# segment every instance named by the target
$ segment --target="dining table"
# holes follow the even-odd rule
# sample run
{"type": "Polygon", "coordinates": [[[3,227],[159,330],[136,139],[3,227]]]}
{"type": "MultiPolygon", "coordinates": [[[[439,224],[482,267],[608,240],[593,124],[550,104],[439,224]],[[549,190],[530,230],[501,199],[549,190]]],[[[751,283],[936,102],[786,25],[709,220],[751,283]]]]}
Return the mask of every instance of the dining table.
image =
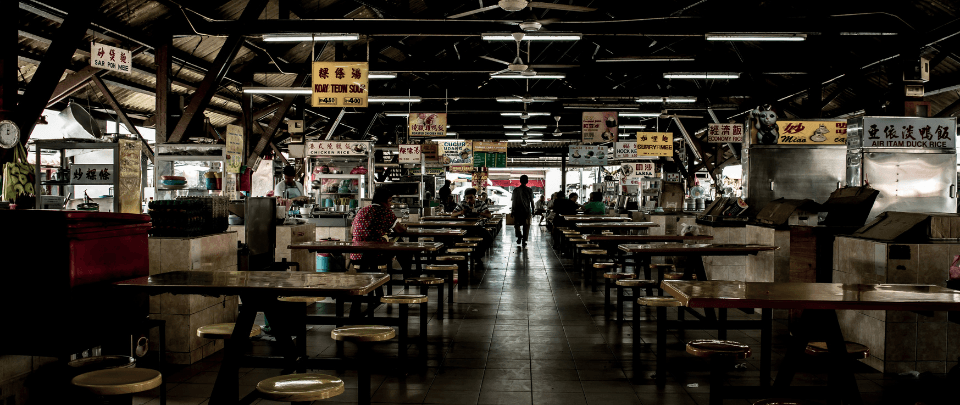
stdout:
{"type": "Polygon", "coordinates": [[[408,228],[475,228],[484,226],[486,220],[476,219],[471,219],[454,218],[442,221],[438,220],[434,221],[411,221],[401,222],[401,224],[408,228]]]}
{"type": "Polygon", "coordinates": [[[631,222],[631,219],[627,217],[611,216],[600,216],[578,215],[563,215],[561,216],[565,221],[586,223],[589,222],[631,222]]]}
{"type": "Polygon", "coordinates": [[[659,224],[652,222],[624,222],[618,221],[614,222],[608,221],[602,222],[574,222],[574,225],[578,230],[594,232],[608,231],[621,232],[621,233],[626,232],[641,231],[645,232],[650,228],[659,227],[659,224]]]}
{"type": "MultiPolygon", "coordinates": [[[[229,344],[225,346],[225,354],[218,370],[209,404],[215,405],[234,404],[239,403],[239,368],[245,364],[289,370],[350,368],[348,362],[341,358],[308,359],[306,355],[306,315],[302,303],[278,301],[279,296],[330,297],[337,299],[364,296],[375,292],[389,280],[389,275],[381,273],[360,273],[356,274],[307,272],[261,271],[203,272],[199,271],[175,271],[111,283],[119,293],[146,293],[152,295],[168,293],[214,296],[238,295],[242,302],[229,344]],[[263,312],[271,321],[271,334],[276,338],[284,359],[268,358],[247,358],[243,355],[257,312],[263,312]],[[290,339],[297,335],[297,345],[290,339]]],[[[353,314],[348,318],[339,317],[327,324],[386,324],[398,318],[358,318],[353,314]]],[[[253,400],[255,390],[243,401],[253,400]]]]}
{"type": "MultiPolygon", "coordinates": [[[[788,397],[822,396],[845,399],[852,404],[861,404],[862,400],[837,316],[837,310],[882,310],[912,311],[930,316],[930,311],[960,311],[960,291],[933,285],[895,284],[851,284],[829,283],[712,281],[682,281],[667,280],[662,283],[662,289],[678,300],[681,305],[692,308],[761,308],[765,315],[761,332],[761,351],[767,354],[761,359],[768,359],[772,344],[770,311],[774,309],[796,309],[803,310],[790,338],[790,342],[772,387],[768,387],[769,379],[758,387],[737,387],[736,392],[725,393],[728,397],[755,398],[774,396],[788,397]],[[806,347],[811,342],[827,342],[829,365],[828,393],[814,393],[809,387],[790,387],[802,361],[806,347]]],[[[761,364],[761,378],[769,375],[770,363],[761,364]]]]}
{"type": "Polygon", "coordinates": [[[403,232],[395,232],[393,236],[409,238],[410,242],[417,242],[422,237],[430,237],[446,239],[461,237],[465,236],[467,232],[465,229],[441,228],[408,228],[403,232]]]}

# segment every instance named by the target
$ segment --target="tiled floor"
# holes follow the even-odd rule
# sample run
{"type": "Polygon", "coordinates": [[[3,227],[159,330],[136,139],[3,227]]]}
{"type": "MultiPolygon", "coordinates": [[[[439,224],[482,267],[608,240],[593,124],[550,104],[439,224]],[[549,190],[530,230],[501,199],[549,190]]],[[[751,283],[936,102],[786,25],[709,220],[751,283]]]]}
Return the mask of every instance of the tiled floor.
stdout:
{"type": "MultiPolygon", "coordinates": [[[[715,331],[691,331],[669,334],[667,386],[659,389],[650,378],[654,365],[655,318],[650,310],[639,314],[639,333],[631,322],[618,323],[603,312],[603,294],[581,286],[581,280],[566,258],[561,259],[549,246],[549,235],[535,228],[527,249],[516,247],[512,227],[507,227],[471,281],[460,280],[461,288],[443,321],[435,320],[435,304],[430,303],[428,366],[424,371],[400,377],[393,372],[373,376],[374,403],[483,404],[618,404],[707,405],[707,363],[684,352],[682,341],[715,336],[715,331]],[[642,339],[641,370],[632,369],[632,339],[642,339]],[[631,382],[636,374],[641,380],[631,382]]],[[[885,376],[861,365],[857,378],[865,404],[960,404],[960,382],[956,376],[933,375],[913,376],[885,376]]],[[[167,372],[168,403],[194,405],[207,403],[219,362],[219,353],[199,363],[167,372]]],[[[334,356],[335,346],[328,333],[332,327],[316,327],[308,332],[308,355],[315,357],[334,356]]],[[[759,360],[755,356],[730,373],[730,385],[756,385],[759,377],[759,360]]],[[[279,374],[277,369],[242,369],[241,396],[251,392],[258,381],[279,374]]],[[[356,372],[339,373],[348,387],[343,395],[316,403],[357,403],[356,372]]],[[[795,384],[824,385],[827,377],[816,372],[824,368],[812,364],[795,378],[795,384]]],[[[778,320],[774,327],[774,373],[787,339],[786,325],[778,320]]],[[[728,338],[749,344],[759,353],[759,331],[731,331],[728,338]]],[[[396,356],[396,343],[376,345],[378,356],[396,356]]],[[[155,391],[146,396],[135,398],[134,404],[159,404],[155,391]]],[[[312,312],[331,313],[334,306],[330,302],[311,307],[312,312]]],[[[262,340],[253,344],[256,351],[266,350],[271,343],[262,340]]],[[[750,404],[748,400],[727,400],[725,404],[750,404]]],[[[353,346],[346,344],[346,355],[355,354],[353,346]]],[[[415,319],[410,327],[413,334],[419,333],[415,319]]],[[[411,355],[419,353],[412,343],[411,355]]],[[[627,305],[627,318],[633,318],[627,305]]],[[[274,403],[260,399],[259,404],[274,403]]]]}

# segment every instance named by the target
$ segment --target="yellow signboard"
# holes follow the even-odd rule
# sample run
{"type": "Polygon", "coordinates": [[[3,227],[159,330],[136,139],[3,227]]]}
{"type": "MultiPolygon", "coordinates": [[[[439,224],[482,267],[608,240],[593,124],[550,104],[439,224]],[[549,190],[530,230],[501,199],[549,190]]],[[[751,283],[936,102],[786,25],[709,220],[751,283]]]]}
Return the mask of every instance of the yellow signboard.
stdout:
{"type": "Polygon", "coordinates": [[[447,113],[410,113],[408,119],[408,133],[410,137],[445,137],[447,133],[446,129],[447,125],[447,113]]]}
{"type": "Polygon", "coordinates": [[[673,134],[668,132],[637,132],[637,156],[673,156],[673,134]]]}
{"type": "Polygon", "coordinates": [[[226,150],[227,154],[226,173],[239,173],[243,158],[243,149],[244,144],[243,139],[243,126],[227,125],[226,136],[226,150]]]}
{"type": "MultiPolygon", "coordinates": [[[[778,120],[775,125],[765,129],[766,133],[775,133],[776,144],[793,145],[845,145],[847,136],[847,121],[806,121],[778,120]]],[[[754,144],[766,144],[761,140],[767,140],[768,144],[774,137],[770,136],[758,137],[756,128],[751,128],[751,134],[754,144]]]]}
{"type": "Polygon", "coordinates": [[[312,76],[312,92],[311,101],[313,107],[368,107],[368,62],[314,62],[312,76]]]}

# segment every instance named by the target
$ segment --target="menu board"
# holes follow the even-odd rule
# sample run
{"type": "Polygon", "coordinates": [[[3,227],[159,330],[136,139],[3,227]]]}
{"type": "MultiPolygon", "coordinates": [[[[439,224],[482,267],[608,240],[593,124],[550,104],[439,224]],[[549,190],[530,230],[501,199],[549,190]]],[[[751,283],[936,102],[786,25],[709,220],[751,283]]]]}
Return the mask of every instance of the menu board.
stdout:
{"type": "Polygon", "coordinates": [[[312,87],[311,106],[316,107],[368,107],[368,62],[312,62],[312,87]]]}
{"type": "Polygon", "coordinates": [[[744,126],[742,124],[720,123],[708,123],[707,143],[742,143],[743,141],[744,126]]]}
{"type": "Polygon", "coordinates": [[[75,164],[70,166],[71,175],[70,184],[73,185],[113,185],[116,172],[116,168],[114,164],[108,164],[75,164]]]}
{"type": "Polygon", "coordinates": [[[306,152],[308,156],[366,156],[370,148],[369,142],[324,141],[313,141],[306,144],[306,152]]]}
{"type": "Polygon", "coordinates": [[[471,173],[473,170],[473,143],[471,140],[454,139],[450,140],[434,140],[437,144],[439,148],[441,164],[449,167],[449,171],[454,172],[471,173]]]}
{"type": "Polygon", "coordinates": [[[908,148],[917,149],[954,149],[956,145],[956,136],[955,132],[957,127],[956,118],[877,118],[865,117],[863,120],[862,147],[908,148]]]}
{"type": "Polygon", "coordinates": [[[778,121],[779,133],[777,140],[777,144],[812,145],[842,145],[846,144],[847,125],[846,121],[778,121]]]}
{"type": "Polygon", "coordinates": [[[226,173],[239,173],[244,156],[243,155],[244,144],[243,139],[243,127],[234,125],[227,125],[226,130],[226,173]]]}
{"type": "Polygon", "coordinates": [[[507,142],[474,142],[474,167],[497,167],[501,168],[506,167],[507,146],[507,142]]]}
{"type": "Polygon", "coordinates": [[[413,144],[404,144],[399,146],[399,164],[421,163],[421,145],[413,144]]]}
{"type": "Polygon", "coordinates": [[[408,134],[411,138],[418,137],[445,137],[447,134],[447,113],[410,113],[408,117],[408,134]]]}
{"type": "Polygon", "coordinates": [[[655,176],[655,164],[652,162],[643,162],[639,163],[623,163],[621,166],[621,171],[623,175],[622,185],[630,185],[639,186],[642,178],[645,177],[651,177],[655,176]]]}
{"type": "Polygon", "coordinates": [[[582,117],[582,142],[585,144],[610,142],[618,140],[618,112],[583,112],[582,117]]]}
{"type": "Polygon", "coordinates": [[[607,146],[595,145],[570,145],[568,148],[568,164],[573,165],[578,165],[593,166],[606,165],[608,160],[607,153],[607,146]]]}
{"type": "Polygon", "coordinates": [[[91,42],[90,59],[91,66],[104,69],[125,73],[132,73],[132,58],[131,51],[107,45],[91,42]]]}
{"type": "Polygon", "coordinates": [[[637,151],[639,156],[673,156],[673,134],[665,132],[637,132],[637,151]]]}
{"type": "Polygon", "coordinates": [[[639,157],[637,150],[637,142],[616,142],[615,145],[614,157],[618,159],[624,159],[635,158],[639,157]]]}

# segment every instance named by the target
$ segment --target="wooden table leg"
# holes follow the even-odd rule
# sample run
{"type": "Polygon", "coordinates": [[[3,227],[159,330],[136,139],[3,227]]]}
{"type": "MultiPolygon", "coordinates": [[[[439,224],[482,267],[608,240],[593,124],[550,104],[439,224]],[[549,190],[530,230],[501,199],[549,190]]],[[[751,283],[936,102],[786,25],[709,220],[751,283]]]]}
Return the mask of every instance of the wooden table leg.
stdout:
{"type": "Polygon", "coordinates": [[[210,405],[233,405],[239,401],[239,365],[245,346],[242,342],[249,341],[249,334],[257,314],[255,297],[242,296],[241,298],[244,304],[235,323],[232,339],[236,344],[226,345],[224,356],[219,369],[210,400],[210,405]]]}

